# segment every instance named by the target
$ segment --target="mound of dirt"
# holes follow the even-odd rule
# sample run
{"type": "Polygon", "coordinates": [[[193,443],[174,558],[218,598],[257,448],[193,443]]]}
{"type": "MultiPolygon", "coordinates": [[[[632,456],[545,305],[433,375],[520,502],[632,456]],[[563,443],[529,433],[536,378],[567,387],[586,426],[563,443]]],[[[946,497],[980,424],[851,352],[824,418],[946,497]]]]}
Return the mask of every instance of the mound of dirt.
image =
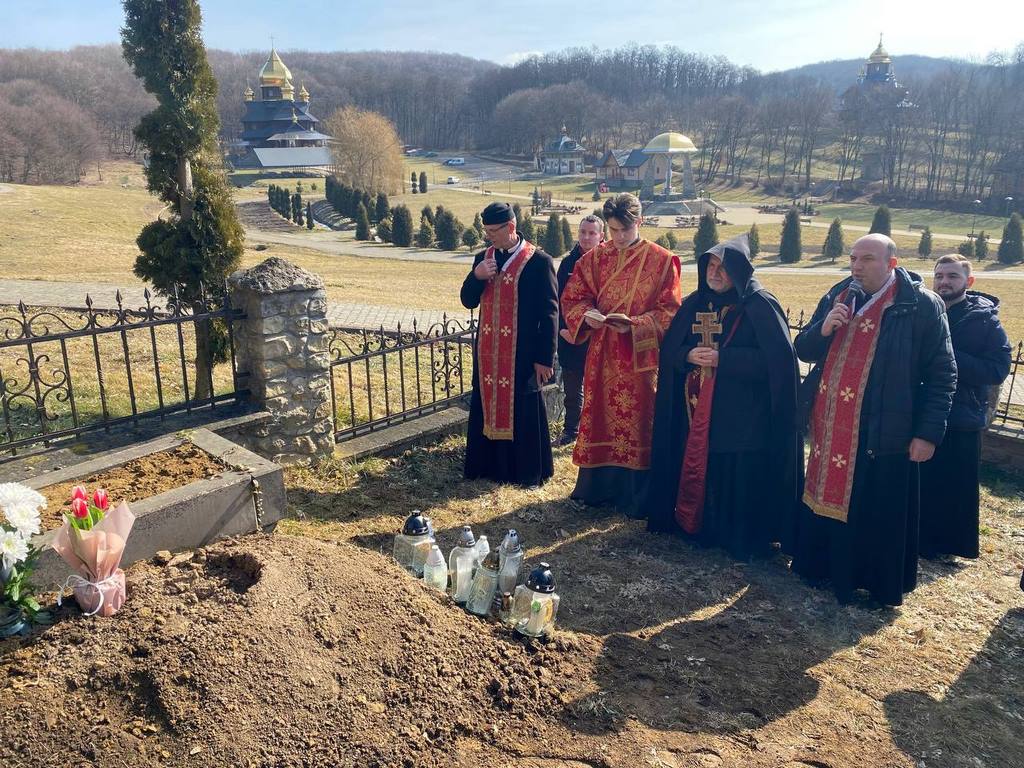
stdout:
{"type": "Polygon", "coordinates": [[[30,637],[0,643],[0,765],[120,766],[193,765],[284,766],[429,766],[479,764],[465,755],[514,754],[525,739],[536,742],[555,714],[576,697],[583,678],[572,661],[588,640],[565,634],[543,643],[518,638],[503,628],[464,613],[445,597],[410,578],[385,556],[351,546],[277,535],[229,541],[172,558],[168,564],[138,563],[128,571],[129,597],[124,609],[112,619],[85,617],[65,604],[54,625],[30,637]]]}

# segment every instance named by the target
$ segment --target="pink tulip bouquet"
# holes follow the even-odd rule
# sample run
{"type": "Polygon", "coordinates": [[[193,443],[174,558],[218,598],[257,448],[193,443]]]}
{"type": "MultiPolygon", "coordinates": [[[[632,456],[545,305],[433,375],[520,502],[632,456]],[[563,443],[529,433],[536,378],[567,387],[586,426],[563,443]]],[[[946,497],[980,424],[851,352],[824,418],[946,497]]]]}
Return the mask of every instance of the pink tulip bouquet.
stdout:
{"type": "Polygon", "coordinates": [[[65,522],[50,545],[75,572],[66,581],[60,593],[71,588],[80,607],[88,615],[111,616],[119,610],[125,599],[125,576],[120,564],[127,540],[136,518],[124,501],[112,510],[106,490],[96,488],[90,497],[84,486],[75,486],[72,492],[70,512],[65,513],[65,522]]]}

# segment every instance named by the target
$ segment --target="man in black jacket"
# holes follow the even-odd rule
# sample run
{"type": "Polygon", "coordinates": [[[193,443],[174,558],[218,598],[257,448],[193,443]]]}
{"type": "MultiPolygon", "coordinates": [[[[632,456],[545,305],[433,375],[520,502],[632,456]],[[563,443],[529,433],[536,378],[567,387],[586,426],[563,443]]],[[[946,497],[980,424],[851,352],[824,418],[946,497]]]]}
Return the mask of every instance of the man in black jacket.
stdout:
{"type": "Polygon", "coordinates": [[[839,282],[821,300],[809,323],[793,342],[799,359],[816,364],[801,388],[801,401],[809,418],[810,451],[792,569],[808,578],[829,578],[839,600],[850,601],[856,589],[867,589],[880,604],[897,605],[916,585],[920,504],[919,464],[930,460],[944,433],[956,383],[956,369],[942,300],[923,287],[919,277],[897,266],[895,242],[882,234],[870,234],[856,241],[850,255],[851,277],[839,282]]]}
{"type": "Polygon", "coordinates": [[[974,283],[970,262],[960,255],[945,255],[936,260],[932,287],[945,304],[957,369],[957,385],[944,439],[936,450],[934,457],[921,467],[921,501],[920,548],[923,557],[932,557],[948,554],[976,559],[979,553],[979,469],[982,432],[987,425],[989,391],[1000,385],[1009,373],[1011,357],[1009,341],[998,317],[998,298],[968,290],[974,283]]]}
{"type": "MultiPolygon", "coordinates": [[[[571,444],[576,441],[584,396],[583,381],[588,343],[570,344],[565,337],[567,326],[563,314],[559,311],[558,361],[562,374],[565,413],[563,434],[557,444],[562,446],[571,444]]],[[[570,252],[562,259],[557,271],[557,281],[559,302],[570,277],[581,256],[603,242],[604,223],[597,215],[589,214],[581,220],[578,230],[578,240],[570,252]]]]}

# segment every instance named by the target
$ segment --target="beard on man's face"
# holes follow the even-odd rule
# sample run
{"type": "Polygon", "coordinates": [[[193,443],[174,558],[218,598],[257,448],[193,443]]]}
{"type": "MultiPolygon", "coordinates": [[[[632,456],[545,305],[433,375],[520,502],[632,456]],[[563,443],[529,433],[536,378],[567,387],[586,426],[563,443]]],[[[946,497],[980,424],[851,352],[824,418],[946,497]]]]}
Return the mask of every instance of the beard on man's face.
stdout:
{"type": "Polygon", "coordinates": [[[964,296],[967,290],[966,286],[959,288],[955,288],[947,286],[943,286],[936,291],[943,300],[947,302],[953,302],[958,300],[964,296]]]}

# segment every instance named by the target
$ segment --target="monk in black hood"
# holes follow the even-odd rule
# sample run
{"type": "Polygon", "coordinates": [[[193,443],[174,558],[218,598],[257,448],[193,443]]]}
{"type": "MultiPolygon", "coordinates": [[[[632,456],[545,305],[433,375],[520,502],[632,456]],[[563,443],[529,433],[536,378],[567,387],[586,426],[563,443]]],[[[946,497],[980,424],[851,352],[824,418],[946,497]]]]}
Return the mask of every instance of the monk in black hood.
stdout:
{"type": "Polygon", "coordinates": [[[710,248],[698,261],[699,288],[684,300],[661,344],[650,483],[646,507],[651,532],[683,532],[703,545],[723,547],[741,559],[768,552],[771,541],[789,542],[798,494],[798,469],[802,456],[796,425],[797,362],[783,310],[776,299],[754,278],[746,235],[710,248]]]}

